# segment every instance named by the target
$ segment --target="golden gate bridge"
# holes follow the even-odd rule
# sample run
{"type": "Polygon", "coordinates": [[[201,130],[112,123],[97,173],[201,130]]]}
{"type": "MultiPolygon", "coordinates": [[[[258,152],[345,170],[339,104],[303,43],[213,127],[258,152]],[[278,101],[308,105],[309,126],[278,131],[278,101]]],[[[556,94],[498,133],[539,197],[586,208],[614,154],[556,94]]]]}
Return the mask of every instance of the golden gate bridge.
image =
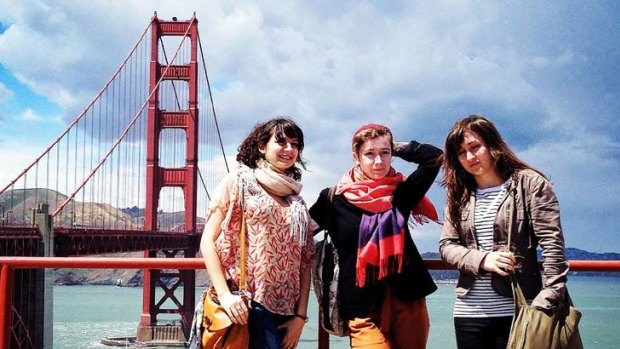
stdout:
{"type": "MultiPolygon", "coordinates": [[[[213,103],[204,52],[195,15],[188,21],[160,20],[156,13],[123,62],[93,99],[69,125],[64,132],[14,179],[0,190],[0,256],[78,256],[143,251],[146,258],[192,258],[196,256],[202,222],[199,217],[206,212],[210,191],[228,169],[213,103]]],[[[187,336],[193,315],[195,296],[195,270],[162,270],[144,269],[143,274],[143,305],[138,327],[138,337],[152,337],[157,330],[159,316],[163,314],[179,315],[182,332],[187,336]]],[[[52,325],[44,323],[46,302],[51,303],[51,270],[15,269],[10,315],[10,348],[43,348],[52,325]]]]}
{"type": "MultiPolygon", "coordinates": [[[[200,216],[206,212],[211,190],[228,170],[214,106],[196,16],[187,21],[162,21],[155,14],[135,45],[107,83],[61,135],[14,179],[0,190],[0,348],[41,348],[51,345],[53,268],[143,268],[143,304],[137,330],[137,340],[148,341],[170,333],[171,327],[158,321],[164,315],[178,316],[180,325],[172,328],[182,340],[187,337],[194,310],[196,269],[205,266],[196,257],[202,223],[200,216]],[[112,253],[142,251],[145,258],[93,258],[83,257],[112,253]],[[75,258],[48,258],[44,257],[79,257],[75,258]]],[[[620,271],[620,261],[570,261],[571,271],[620,271]]],[[[329,348],[328,334],[319,328],[318,348],[329,348]]],[[[429,269],[448,269],[440,260],[425,260],[429,269]]]]}

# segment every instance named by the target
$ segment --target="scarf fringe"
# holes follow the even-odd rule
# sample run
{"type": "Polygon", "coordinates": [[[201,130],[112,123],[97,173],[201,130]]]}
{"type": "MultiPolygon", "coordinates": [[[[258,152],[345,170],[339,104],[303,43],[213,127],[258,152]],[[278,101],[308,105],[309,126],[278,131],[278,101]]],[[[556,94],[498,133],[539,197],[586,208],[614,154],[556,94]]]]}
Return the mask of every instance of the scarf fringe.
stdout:
{"type": "Polygon", "coordinates": [[[371,284],[373,284],[392,274],[397,274],[402,272],[403,262],[403,255],[399,255],[395,256],[391,256],[386,260],[382,260],[379,262],[379,266],[373,265],[361,265],[356,268],[356,286],[360,287],[364,287],[367,281],[371,284]]]}
{"type": "MultiPolygon", "coordinates": [[[[237,176],[238,177],[237,184],[237,195],[234,200],[239,203],[240,210],[243,211],[243,202],[245,195],[248,183],[252,180],[252,173],[250,168],[241,164],[238,169],[237,176]]],[[[225,229],[229,224],[232,218],[232,214],[235,205],[231,204],[228,209],[226,213],[225,217],[221,225],[222,229],[225,229]]]]}
{"type": "Polygon", "coordinates": [[[308,211],[304,201],[298,196],[294,196],[291,200],[291,222],[290,233],[292,237],[298,237],[300,246],[304,247],[307,243],[308,226],[309,218],[308,211]]]}
{"type": "Polygon", "coordinates": [[[398,273],[402,272],[403,258],[403,254],[399,254],[401,255],[392,256],[386,260],[382,260],[380,263],[379,273],[378,278],[379,280],[393,273],[398,273]]]}

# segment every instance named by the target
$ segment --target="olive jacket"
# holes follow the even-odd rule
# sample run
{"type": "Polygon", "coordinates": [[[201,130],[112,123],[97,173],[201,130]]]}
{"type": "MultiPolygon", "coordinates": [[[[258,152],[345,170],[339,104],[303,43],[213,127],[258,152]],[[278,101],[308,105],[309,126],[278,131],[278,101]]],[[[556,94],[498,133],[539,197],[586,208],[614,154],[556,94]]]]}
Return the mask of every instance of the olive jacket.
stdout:
{"type": "MultiPolygon", "coordinates": [[[[500,205],[494,224],[494,232],[493,251],[508,245],[508,235],[511,230],[510,250],[514,252],[517,260],[515,267],[515,276],[527,299],[533,299],[532,305],[544,309],[549,309],[564,298],[568,269],[560,220],[559,204],[549,181],[536,171],[527,169],[515,172],[506,196],[500,205]],[[543,265],[542,281],[536,250],[539,245],[542,249],[543,265]]],[[[462,209],[460,222],[455,223],[451,221],[446,208],[445,219],[439,245],[440,257],[450,265],[458,269],[460,273],[456,288],[457,296],[461,297],[468,293],[474,282],[477,275],[488,272],[481,268],[482,263],[489,251],[479,251],[474,224],[474,211],[476,196],[472,194],[469,201],[462,209]]],[[[492,286],[497,293],[503,296],[512,297],[511,278],[492,273],[492,286]]]]}

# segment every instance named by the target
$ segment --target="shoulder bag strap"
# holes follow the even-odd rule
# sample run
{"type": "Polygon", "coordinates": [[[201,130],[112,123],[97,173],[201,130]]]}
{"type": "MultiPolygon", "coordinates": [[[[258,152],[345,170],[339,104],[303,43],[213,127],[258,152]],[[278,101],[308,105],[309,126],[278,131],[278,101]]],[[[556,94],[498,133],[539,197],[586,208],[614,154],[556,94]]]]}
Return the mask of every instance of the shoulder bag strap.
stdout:
{"type": "MultiPolygon", "coordinates": [[[[516,279],[515,273],[511,271],[510,276],[513,288],[513,294],[515,306],[515,310],[523,307],[527,305],[527,302],[525,298],[522,290],[516,279]]],[[[507,246],[509,250],[511,250],[512,244],[512,237],[513,223],[514,212],[516,208],[516,200],[514,190],[510,190],[508,194],[513,196],[512,201],[512,205],[508,211],[508,227],[507,246]]]]}
{"type": "Polygon", "coordinates": [[[332,227],[332,223],[333,205],[336,188],[335,184],[334,186],[330,187],[329,191],[328,192],[328,197],[330,206],[329,207],[329,213],[327,218],[328,224],[327,229],[324,229],[324,237],[325,243],[327,243],[328,233],[329,230],[333,230],[332,227]]]}
{"type": "Polygon", "coordinates": [[[247,232],[245,214],[242,209],[242,220],[241,224],[240,243],[240,283],[239,285],[240,291],[245,291],[247,287],[246,282],[246,230],[247,232]]]}
{"type": "Polygon", "coordinates": [[[510,251],[512,247],[512,237],[513,223],[514,211],[516,208],[516,198],[514,192],[514,190],[511,190],[506,194],[514,196],[512,198],[511,207],[509,207],[508,214],[508,223],[507,242],[507,246],[510,251]]]}
{"type": "Polygon", "coordinates": [[[242,182],[239,195],[240,209],[242,216],[240,236],[240,272],[239,289],[243,295],[247,288],[246,281],[246,243],[247,227],[245,213],[246,209],[245,204],[246,204],[245,199],[246,184],[243,178],[239,178],[242,182]]]}

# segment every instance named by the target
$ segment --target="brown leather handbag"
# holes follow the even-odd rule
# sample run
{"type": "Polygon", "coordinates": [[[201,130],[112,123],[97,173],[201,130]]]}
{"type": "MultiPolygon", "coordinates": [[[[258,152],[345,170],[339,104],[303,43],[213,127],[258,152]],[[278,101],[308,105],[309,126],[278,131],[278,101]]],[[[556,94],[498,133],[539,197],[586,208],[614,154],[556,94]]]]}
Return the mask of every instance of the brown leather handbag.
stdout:
{"type": "MultiPolygon", "coordinates": [[[[201,296],[203,303],[203,319],[202,323],[204,330],[202,334],[202,348],[207,349],[247,349],[249,344],[249,329],[247,324],[245,325],[234,324],[219,303],[215,289],[212,286],[203,292],[201,296]]],[[[246,228],[245,215],[243,215],[241,227],[240,246],[240,275],[239,290],[240,294],[244,295],[246,290],[245,274],[246,270],[245,262],[246,258],[246,241],[245,237],[246,233],[246,228]]]]}

